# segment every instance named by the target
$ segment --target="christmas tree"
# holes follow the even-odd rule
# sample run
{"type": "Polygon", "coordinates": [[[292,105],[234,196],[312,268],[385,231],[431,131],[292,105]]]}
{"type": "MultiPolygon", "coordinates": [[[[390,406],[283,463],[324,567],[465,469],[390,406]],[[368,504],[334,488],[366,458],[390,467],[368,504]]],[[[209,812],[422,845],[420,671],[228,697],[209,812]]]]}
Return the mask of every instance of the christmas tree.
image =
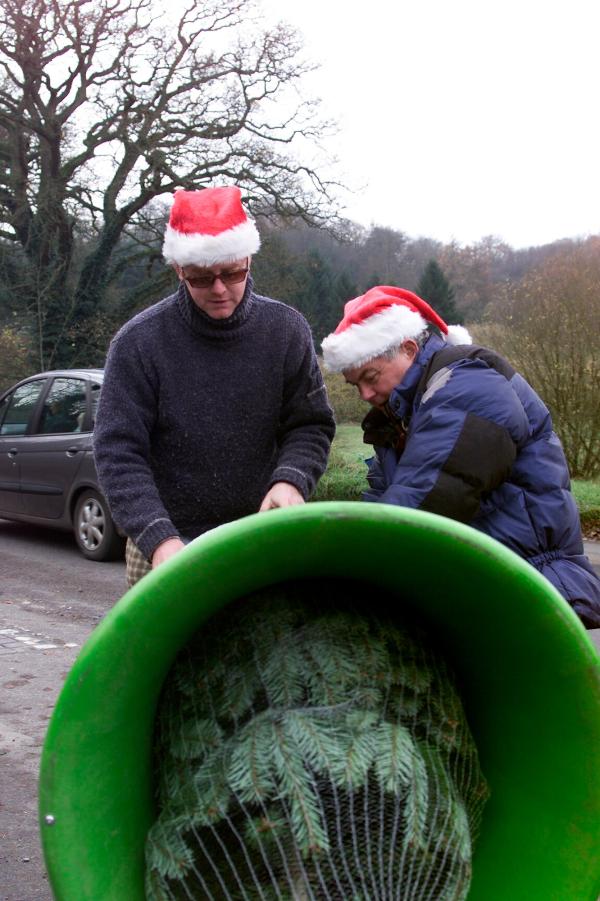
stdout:
{"type": "Polygon", "coordinates": [[[148,835],[146,892],[149,901],[172,899],[306,899],[339,901],[387,899],[465,899],[470,886],[472,849],[488,792],[452,673],[421,627],[385,613],[371,586],[353,582],[308,580],[276,586],[238,601],[213,618],[179,656],[165,685],[157,719],[155,754],[159,814],[148,835]]]}

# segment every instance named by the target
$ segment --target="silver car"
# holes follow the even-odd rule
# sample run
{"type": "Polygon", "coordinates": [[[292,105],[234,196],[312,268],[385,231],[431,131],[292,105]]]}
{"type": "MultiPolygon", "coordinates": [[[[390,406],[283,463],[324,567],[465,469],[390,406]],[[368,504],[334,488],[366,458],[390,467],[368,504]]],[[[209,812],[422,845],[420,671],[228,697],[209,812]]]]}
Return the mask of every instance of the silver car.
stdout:
{"type": "Polygon", "coordinates": [[[21,381],[0,396],[0,517],[73,531],[79,549],[89,559],[101,561],[123,556],[124,540],[113,522],[106,502],[99,488],[92,450],[92,430],[104,373],[99,369],[69,369],[41,373],[21,381]]]}

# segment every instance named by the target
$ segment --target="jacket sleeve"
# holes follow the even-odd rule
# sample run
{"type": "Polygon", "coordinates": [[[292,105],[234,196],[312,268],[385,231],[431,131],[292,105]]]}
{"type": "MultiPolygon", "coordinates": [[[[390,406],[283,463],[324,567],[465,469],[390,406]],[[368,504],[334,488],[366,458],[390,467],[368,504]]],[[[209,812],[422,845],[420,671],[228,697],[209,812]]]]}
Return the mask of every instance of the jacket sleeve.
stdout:
{"type": "Polygon", "coordinates": [[[405,506],[437,513],[464,522],[470,522],[478,511],[482,495],[493,490],[509,476],[520,443],[527,438],[529,425],[526,412],[506,377],[479,360],[460,361],[450,370],[450,374],[430,396],[426,393],[411,422],[404,451],[398,461],[391,482],[381,494],[366,492],[365,499],[405,506]]]}
{"type": "Polygon", "coordinates": [[[93,438],[95,461],[101,487],[115,521],[135,543],[149,560],[155,548],[163,541],[179,534],[161,500],[150,466],[150,436],[157,414],[158,387],[154,382],[151,368],[146,365],[132,334],[128,332],[116,336],[111,344],[107,358],[93,438]]]}
{"type": "Polygon", "coordinates": [[[335,433],[335,421],[313,346],[312,337],[308,324],[302,319],[300,340],[291,342],[286,365],[284,392],[278,431],[278,453],[276,465],[270,480],[269,487],[277,482],[284,481],[294,485],[306,500],[310,497],[326,467],[331,443],[335,433]]]}

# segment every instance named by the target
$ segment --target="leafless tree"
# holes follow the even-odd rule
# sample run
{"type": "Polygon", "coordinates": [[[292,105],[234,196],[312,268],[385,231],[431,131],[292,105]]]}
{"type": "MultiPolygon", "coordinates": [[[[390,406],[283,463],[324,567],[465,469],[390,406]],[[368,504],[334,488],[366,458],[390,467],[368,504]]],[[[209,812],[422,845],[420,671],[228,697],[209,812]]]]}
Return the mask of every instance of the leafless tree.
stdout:
{"type": "Polygon", "coordinates": [[[506,285],[501,302],[496,303],[489,313],[493,320],[473,330],[477,340],[501,350],[530,382],[551,410],[556,430],[561,438],[573,477],[594,478],[600,474],[600,295],[600,238],[594,237],[578,243],[572,242],[525,275],[520,281],[506,285]]]}
{"type": "Polygon", "coordinates": [[[333,215],[332,184],[319,176],[315,162],[303,162],[303,147],[316,147],[324,126],[316,117],[315,101],[302,99],[297,88],[307,69],[296,33],[283,23],[261,32],[252,0],[191,0],[176,20],[170,8],[164,14],[149,0],[0,0],[0,239],[18,272],[14,287],[34,314],[39,366],[69,362],[72,337],[101,306],[116,271],[115,250],[126,233],[139,238],[142,221],[146,235],[164,211],[165,195],[177,188],[195,188],[212,184],[239,183],[253,212],[296,217],[319,224],[333,215]]]}

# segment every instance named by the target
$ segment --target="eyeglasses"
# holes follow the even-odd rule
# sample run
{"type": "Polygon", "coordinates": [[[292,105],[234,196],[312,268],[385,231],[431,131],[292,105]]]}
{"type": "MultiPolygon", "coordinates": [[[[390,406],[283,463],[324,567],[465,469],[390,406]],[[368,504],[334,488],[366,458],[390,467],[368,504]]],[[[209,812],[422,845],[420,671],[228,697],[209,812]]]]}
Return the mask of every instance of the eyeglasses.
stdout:
{"type": "Polygon", "coordinates": [[[202,289],[211,288],[217,279],[221,280],[225,285],[231,285],[241,283],[244,279],[249,271],[249,267],[245,267],[240,269],[230,270],[224,270],[217,274],[209,273],[191,277],[186,276],[182,269],[182,276],[187,283],[192,287],[202,289]]]}

